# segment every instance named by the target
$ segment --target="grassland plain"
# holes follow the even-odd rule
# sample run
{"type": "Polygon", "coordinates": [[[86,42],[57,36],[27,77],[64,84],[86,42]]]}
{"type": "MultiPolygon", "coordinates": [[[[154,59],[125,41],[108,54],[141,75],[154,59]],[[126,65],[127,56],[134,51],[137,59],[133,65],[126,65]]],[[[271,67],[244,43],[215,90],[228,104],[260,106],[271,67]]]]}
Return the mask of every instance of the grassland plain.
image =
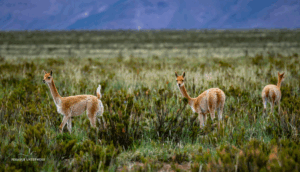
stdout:
{"type": "Polygon", "coordinates": [[[167,30],[121,31],[48,31],[0,31],[0,54],[8,58],[15,57],[71,57],[114,57],[120,54],[127,57],[131,55],[135,57],[149,57],[153,56],[166,57],[180,57],[184,56],[207,57],[229,57],[254,56],[258,54],[268,55],[267,52],[279,53],[285,56],[289,56],[295,53],[300,54],[300,29],[288,30],[289,29],[274,30],[268,30],[255,30],[180,30],[182,31],[167,30]]]}
{"type": "Polygon", "coordinates": [[[299,131],[300,127],[300,57],[296,54],[299,50],[299,30],[261,30],[239,32],[234,31],[138,32],[125,32],[121,31],[93,32],[0,32],[0,121],[0,163],[0,171],[156,171],[160,170],[191,171],[299,171],[300,157],[299,131]],[[49,90],[43,82],[43,70],[52,70],[58,92],[63,96],[82,94],[96,94],[98,83],[102,85],[102,101],[105,109],[104,118],[107,123],[107,130],[98,124],[99,132],[92,128],[86,114],[72,118],[73,128],[70,135],[65,127],[63,135],[58,132],[62,117],[57,111],[49,90]],[[222,127],[218,129],[213,127],[217,120],[213,121],[209,118],[205,128],[201,130],[194,114],[176,86],[175,70],[179,73],[186,72],[186,87],[190,97],[195,97],[208,88],[219,87],[225,92],[226,96],[222,127]],[[277,71],[285,72],[286,77],[281,87],[282,94],[281,114],[278,114],[276,105],[274,115],[263,116],[263,107],[261,97],[261,91],[266,84],[277,84],[277,71]],[[226,56],[223,51],[216,52],[221,47],[231,52],[226,56]],[[201,53],[200,48],[216,53],[201,53]],[[134,53],[131,49],[136,49],[139,53],[134,53]]]}
{"type": "Polygon", "coordinates": [[[300,98],[300,59],[297,54],[286,56],[270,54],[266,56],[258,55],[254,57],[241,58],[216,58],[174,57],[170,58],[154,56],[147,58],[134,57],[90,58],[23,58],[13,59],[2,57],[0,63],[0,81],[1,86],[0,95],[1,108],[0,117],[0,134],[1,140],[0,171],[71,171],[147,171],[168,170],[181,171],[185,170],[198,171],[272,171],[298,171],[300,167],[300,147],[299,140],[300,120],[299,116],[300,98]],[[98,123],[99,132],[90,127],[89,121],[86,115],[74,117],[72,121],[73,129],[70,135],[65,126],[64,133],[60,134],[58,128],[63,118],[57,111],[49,90],[43,82],[43,70],[53,70],[53,76],[59,93],[63,96],[82,94],[95,94],[99,82],[102,86],[102,101],[105,107],[104,118],[107,123],[107,129],[103,129],[98,123]],[[213,87],[218,87],[224,90],[227,98],[224,111],[224,118],[220,129],[212,127],[213,122],[209,117],[205,129],[200,129],[193,113],[180,93],[176,85],[175,71],[181,73],[185,70],[187,79],[185,85],[190,96],[195,97],[207,89],[213,87]],[[282,95],[281,107],[282,111],[280,116],[276,110],[274,114],[262,115],[263,107],[261,97],[261,90],[266,84],[277,84],[277,71],[286,72],[286,78],[281,87],[282,95]],[[42,158],[42,160],[30,160],[30,158],[42,158]]]}

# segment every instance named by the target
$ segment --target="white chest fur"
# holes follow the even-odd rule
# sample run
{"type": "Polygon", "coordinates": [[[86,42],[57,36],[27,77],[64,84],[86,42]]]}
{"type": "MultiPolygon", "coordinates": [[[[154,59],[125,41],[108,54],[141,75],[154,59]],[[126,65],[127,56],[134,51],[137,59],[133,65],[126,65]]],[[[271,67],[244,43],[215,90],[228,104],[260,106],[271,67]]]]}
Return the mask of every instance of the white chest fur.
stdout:
{"type": "Polygon", "coordinates": [[[57,108],[57,112],[63,115],[64,115],[62,109],[61,102],[59,99],[57,103],[55,103],[55,104],[57,108]]]}
{"type": "Polygon", "coordinates": [[[190,105],[191,108],[194,113],[196,112],[193,106],[194,105],[190,105]]]}
{"type": "Polygon", "coordinates": [[[56,104],[57,110],[57,112],[63,115],[62,109],[61,106],[57,105],[56,104]]]}

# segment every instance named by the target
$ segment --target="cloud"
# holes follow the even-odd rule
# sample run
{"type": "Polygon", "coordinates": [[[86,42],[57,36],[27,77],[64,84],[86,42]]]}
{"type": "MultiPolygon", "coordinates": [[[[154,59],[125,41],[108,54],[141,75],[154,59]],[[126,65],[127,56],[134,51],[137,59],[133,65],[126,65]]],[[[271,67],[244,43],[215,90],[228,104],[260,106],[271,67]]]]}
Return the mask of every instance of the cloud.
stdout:
{"type": "MultiPolygon", "coordinates": [[[[294,12],[295,10],[299,10],[298,7],[299,9],[299,5],[290,6],[288,5],[283,5],[276,9],[272,12],[271,13],[270,15],[272,16],[276,16],[285,15],[285,14],[294,12]]],[[[299,14],[299,11],[298,12],[299,14]]]]}
{"type": "Polygon", "coordinates": [[[101,7],[96,11],[99,13],[104,12],[107,8],[109,6],[105,5],[101,7]]]}

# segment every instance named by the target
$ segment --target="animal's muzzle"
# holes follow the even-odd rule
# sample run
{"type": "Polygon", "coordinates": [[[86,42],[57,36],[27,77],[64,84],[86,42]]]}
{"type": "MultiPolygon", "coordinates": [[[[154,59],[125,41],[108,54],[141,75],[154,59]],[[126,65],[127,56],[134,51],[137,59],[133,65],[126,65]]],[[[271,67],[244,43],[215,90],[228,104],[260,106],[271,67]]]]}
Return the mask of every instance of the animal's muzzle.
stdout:
{"type": "Polygon", "coordinates": [[[45,83],[45,80],[43,80],[43,83],[45,83]]]}

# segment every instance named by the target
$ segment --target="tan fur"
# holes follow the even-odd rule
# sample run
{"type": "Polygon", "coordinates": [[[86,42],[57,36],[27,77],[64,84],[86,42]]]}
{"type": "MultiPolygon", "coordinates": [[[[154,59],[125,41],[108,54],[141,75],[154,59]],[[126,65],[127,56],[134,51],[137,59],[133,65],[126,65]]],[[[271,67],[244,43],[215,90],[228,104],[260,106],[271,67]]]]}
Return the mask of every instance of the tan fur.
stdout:
{"type": "Polygon", "coordinates": [[[268,101],[270,102],[271,106],[271,112],[273,113],[274,104],[277,103],[278,105],[278,113],[280,113],[280,107],[281,93],[281,89],[280,91],[281,84],[284,79],[284,73],[280,74],[278,71],[278,80],[277,85],[268,85],[264,87],[262,93],[262,97],[264,109],[264,113],[266,113],[266,109],[268,101]]]}
{"type": "Polygon", "coordinates": [[[201,126],[204,126],[204,121],[206,121],[206,116],[209,112],[212,120],[215,118],[215,112],[217,109],[219,121],[220,120],[222,120],[222,115],[225,102],[225,98],[226,98],[224,93],[221,89],[217,88],[211,88],[205,91],[195,98],[191,98],[188,94],[185,88],[184,84],[185,76],[185,71],[182,76],[178,76],[177,72],[175,72],[175,73],[177,84],[183,96],[188,99],[188,103],[194,112],[198,113],[198,117],[201,126]]]}
{"type": "Polygon", "coordinates": [[[71,117],[78,116],[82,114],[83,112],[87,111],[87,115],[90,121],[92,127],[96,127],[96,116],[98,115],[102,116],[103,112],[103,105],[100,99],[101,97],[100,88],[102,87],[98,87],[99,91],[99,93],[97,89],[97,97],[92,95],[81,95],[65,97],[61,97],[58,92],[55,86],[52,75],[52,71],[49,73],[45,73],[43,82],[47,84],[49,87],[54,101],[57,107],[57,111],[64,116],[63,120],[60,126],[60,131],[62,132],[65,125],[67,122],[68,129],[71,134],[71,127],[72,129],[71,121],[71,117]]]}
{"type": "Polygon", "coordinates": [[[101,93],[100,95],[97,91],[97,98],[100,99],[101,99],[101,93]]]}

